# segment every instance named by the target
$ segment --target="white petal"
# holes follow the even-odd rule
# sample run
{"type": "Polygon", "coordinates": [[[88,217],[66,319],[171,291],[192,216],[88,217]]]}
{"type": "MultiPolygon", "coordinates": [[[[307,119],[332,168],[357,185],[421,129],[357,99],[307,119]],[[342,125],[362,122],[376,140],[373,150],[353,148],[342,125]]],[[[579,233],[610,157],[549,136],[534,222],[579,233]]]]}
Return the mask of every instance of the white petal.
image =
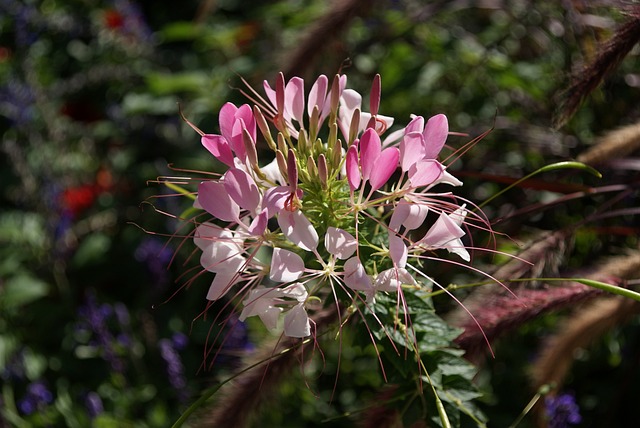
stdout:
{"type": "Polygon", "coordinates": [[[408,254],[408,250],[403,238],[397,235],[393,232],[389,230],[389,237],[388,235],[389,244],[389,248],[390,256],[395,265],[400,268],[405,268],[408,254]]]}
{"type": "Polygon", "coordinates": [[[341,229],[333,227],[329,227],[325,236],[325,247],[329,253],[341,259],[347,259],[353,255],[357,248],[357,240],[349,233],[341,229]]]}
{"type": "Polygon", "coordinates": [[[357,257],[352,257],[344,263],[344,273],[343,282],[349,287],[354,290],[367,291],[372,289],[372,280],[367,274],[363,266],[357,257]]]}
{"type": "Polygon", "coordinates": [[[305,267],[302,258],[298,255],[290,251],[279,248],[275,248],[272,257],[270,273],[270,279],[279,282],[289,282],[297,280],[304,272],[305,267]]]}
{"type": "Polygon", "coordinates": [[[289,337],[303,338],[310,335],[310,323],[309,318],[303,304],[298,304],[289,310],[286,314],[284,320],[284,334],[289,337]]]}

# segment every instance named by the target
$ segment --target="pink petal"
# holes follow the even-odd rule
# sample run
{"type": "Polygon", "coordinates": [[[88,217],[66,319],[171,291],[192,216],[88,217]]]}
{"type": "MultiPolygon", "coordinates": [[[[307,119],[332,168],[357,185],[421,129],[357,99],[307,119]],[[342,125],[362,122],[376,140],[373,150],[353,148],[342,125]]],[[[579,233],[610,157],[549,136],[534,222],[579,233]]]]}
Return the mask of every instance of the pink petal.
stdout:
{"type": "Polygon", "coordinates": [[[231,222],[238,221],[239,207],[230,197],[222,183],[213,181],[204,181],[199,184],[198,189],[198,195],[197,199],[202,208],[220,220],[231,222]]]}
{"type": "Polygon", "coordinates": [[[270,273],[270,279],[277,282],[289,282],[297,280],[304,272],[305,267],[302,258],[298,255],[290,251],[279,248],[275,248],[272,257],[270,273]]]}
{"type": "Polygon", "coordinates": [[[240,119],[235,121],[232,131],[232,136],[230,140],[228,140],[232,149],[236,156],[243,162],[246,158],[246,150],[244,145],[243,136],[243,128],[246,128],[246,125],[242,119],[240,119]]]}
{"type": "Polygon", "coordinates": [[[371,172],[369,180],[371,186],[374,191],[383,186],[397,169],[399,156],[399,150],[395,147],[391,147],[384,150],[378,157],[375,163],[375,167],[371,172]]]}
{"type": "Polygon", "coordinates": [[[222,136],[228,141],[230,142],[233,136],[233,128],[236,121],[235,114],[238,108],[233,104],[229,102],[224,104],[219,113],[219,123],[222,136]]]}
{"type": "Polygon", "coordinates": [[[313,226],[300,210],[293,211],[283,210],[278,214],[278,223],[284,235],[292,242],[304,250],[311,251],[317,247],[318,241],[318,234],[313,226]]]}
{"type": "Polygon", "coordinates": [[[355,143],[348,148],[346,156],[346,169],[347,179],[350,186],[351,191],[358,189],[361,183],[361,179],[360,170],[358,162],[358,152],[355,143]]]}
{"type": "Polygon", "coordinates": [[[308,99],[307,112],[310,117],[314,107],[317,106],[320,112],[322,112],[325,102],[327,94],[328,82],[328,78],[324,75],[320,75],[312,87],[309,93],[308,99]]]}
{"type": "Polygon", "coordinates": [[[381,141],[374,129],[368,128],[362,135],[360,139],[360,162],[362,170],[362,176],[364,181],[368,181],[372,171],[377,167],[376,162],[381,153],[381,141]]]}
{"type": "Polygon", "coordinates": [[[411,132],[406,134],[405,134],[399,145],[400,155],[400,162],[402,170],[406,172],[418,161],[424,158],[425,153],[424,144],[424,138],[420,132],[411,132]]]}
{"type": "Polygon", "coordinates": [[[246,128],[249,133],[255,142],[257,134],[257,125],[253,111],[251,107],[247,104],[242,104],[238,109],[235,114],[236,121],[243,121],[246,128]]]}
{"type": "Polygon", "coordinates": [[[248,229],[249,234],[255,236],[259,236],[263,234],[266,230],[268,222],[268,210],[262,210],[259,215],[254,218],[250,225],[248,229]]]}
{"type": "Polygon", "coordinates": [[[388,236],[389,242],[389,248],[390,256],[395,265],[400,268],[404,268],[406,265],[408,254],[408,250],[404,242],[404,239],[394,233],[390,231],[388,236]]]}
{"type": "Polygon", "coordinates": [[[408,174],[412,187],[419,187],[431,185],[435,182],[442,176],[444,168],[439,162],[432,159],[423,159],[423,160],[416,162],[409,170],[408,174]]]}
{"type": "Polygon", "coordinates": [[[345,284],[353,290],[362,291],[371,291],[373,287],[371,278],[367,274],[358,257],[352,257],[345,262],[344,267],[344,273],[343,280],[345,284]]]}
{"type": "Polygon", "coordinates": [[[302,304],[298,304],[289,310],[286,314],[284,320],[284,334],[289,337],[302,338],[306,337],[310,335],[310,323],[308,315],[302,304]]]}
{"type": "Polygon", "coordinates": [[[225,189],[229,195],[240,207],[253,213],[260,203],[261,197],[257,185],[251,176],[246,172],[237,168],[230,168],[225,174],[222,181],[225,189]]]}
{"type": "Polygon", "coordinates": [[[429,159],[435,159],[438,155],[444,145],[448,135],[448,124],[447,117],[441,113],[432,117],[428,120],[423,133],[425,142],[425,157],[429,159]]]}
{"type": "Polygon", "coordinates": [[[333,227],[328,227],[325,237],[325,247],[329,253],[340,259],[349,259],[357,249],[358,243],[352,235],[344,230],[333,227]]]}
{"type": "Polygon", "coordinates": [[[417,132],[422,133],[424,129],[424,118],[421,116],[415,116],[409,123],[405,128],[405,135],[413,132],[417,132]]]}
{"type": "Polygon", "coordinates": [[[234,166],[234,156],[230,146],[227,140],[223,136],[219,135],[210,134],[206,134],[201,137],[201,142],[204,147],[217,159],[225,164],[229,166],[234,166]]]}
{"type": "Polygon", "coordinates": [[[291,195],[291,191],[289,186],[276,186],[268,189],[265,193],[263,199],[263,209],[268,211],[268,217],[270,218],[277,213],[284,209],[285,202],[291,195]]]}

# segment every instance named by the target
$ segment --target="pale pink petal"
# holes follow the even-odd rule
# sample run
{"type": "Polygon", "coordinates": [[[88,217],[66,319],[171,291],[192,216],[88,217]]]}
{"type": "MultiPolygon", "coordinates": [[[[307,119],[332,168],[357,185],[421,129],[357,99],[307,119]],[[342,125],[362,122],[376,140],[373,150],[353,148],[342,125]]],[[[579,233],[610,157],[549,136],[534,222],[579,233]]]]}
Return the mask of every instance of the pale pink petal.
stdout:
{"type": "Polygon", "coordinates": [[[263,234],[266,230],[268,222],[268,210],[263,210],[253,219],[248,229],[248,233],[254,236],[259,236],[263,234]]]}
{"type": "Polygon", "coordinates": [[[408,174],[412,187],[419,187],[432,185],[442,176],[444,169],[442,165],[439,162],[432,159],[423,159],[423,160],[416,162],[409,170],[408,174]]]}
{"type": "Polygon", "coordinates": [[[275,248],[272,256],[270,274],[270,279],[277,282],[289,282],[294,281],[301,277],[304,272],[305,267],[302,258],[298,255],[290,251],[279,248],[275,248]]]}
{"type": "Polygon", "coordinates": [[[357,240],[349,233],[344,230],[333,227],[328,227],[325,237],[325,247],[329,253],[340,259],[347,259],[353,255],[357,248],[358,244],[357,240]]]}
{"type": "Polygon", "coordinates": [[[306,337],[310,335],[310,323],[308,315],[302,304],[296,305],[287,312],[284,319],[284,334],[289,337],[302,338],[306,337]]]}
{"type": "Polygon", "coordinates": [[[389,247],[390,257],[396,266],[403,269],[406,265],[408,254],[408,250],[403,238],[397,235],[393,232],[389,231],[388,237],[389,243],[389,247]]]}
{"type": "Polygon", "coordinates": [[[403,226],[408,230],[412,230],[421,226],[427,215],[429,210],[427,205],[406,200],[407,199],[401,199],[397,204],[393,211],[389,226],[391,230],[398,232],[401,226],[403,226]]]}
{"type": "Polygon", "coordinates": [[[283,233],[288,239],[299,247],[305,250],[310,251],[316,248],[318,243],[318,234],[313,226],[300,210],[293,211],[283,210],[278,214],[278,223],[283,233]]]}
{"type": "Polygon", "coordinates": [[[286,84],[285,95],[285,108],[290,114],[292,118],[296,120],[300,124],[302,124],[304,109],[304,80],[298,77],[294,77],[286,84]]]}
{"type": "MultiPolygon", "coordinates": [[[[344,137],[348,140],[352,117],[355,110],[361,108],[362,98],[360,94],[354,90],[350,89],[344,89],[340,98],[339,119],[339,127],[344,137]]],[[[363,125],[363,120],[361,116],[360,121],[360,127],[366,125],[366,121],[363,125]]]]}
{"type": "Polygon", "coordinates": [[[198,189],[198,202],[200,206],[219,220],[230,222],[237,221],[239,213],[239,207],[231,198],[225,189],[223,183],[212,181],[204,181],[199,184],[198,189]]]}
{"type": "Polygon", "coordinates": [[[469,262],[471,258],[470,255],[464,246],[464,245],[460,239],[456,239],[451,241],[444,246],[450,252],[456,254],[466,261],[469,262]]]}
{"type": "Polygon", "coordinates": [[[232,233],[227,229],[221,228],[221,227],[211,223],[206,222],[197,226],[194,232],[194,243],[202,250],[218,242],[232,239],[232,233]]]}
{"type": "Polygon", "coordinates": [[[444,169],[441,177],[432,184],[435,184],[433,185],[442,183],[443,184],[448,184],[454,186],[461,186],[463,183],[451,174],[445,169],[444,169]]]}
{"type": "Polygon", "coordinates": [[[320,112],[321,112],[324,106],[327,94],[328,84],[328,78],[324,75],[320,75],[312,87],[309,93],[308,100],[307,111],[309,116],[311,116],[314,107],[317,106],[320,112]]]}
{"type": "Polygon", "coordinates": [[[416,282],[412,275],[405,269],[401,268],[391,268],[378,274],[375,281],[374,285],[377,291],[396,292],[398,288],[403,284],[411,285],[415,285],[416,282]]]}
{"type": "Polygon", "coordinates": [[[361,177],[358,160],[358,152],[355,143],[348,148],[346,155],[346,172],[347,178],[351,191],[358,189],[361,183],[361,177]]]}
{"type": "Polygon", "coordinates": [[[386,147],[396,142],[401,139],[404,135],[405,131],[404,129],[398,129],[388,134],[387,134],[382,143],[382,147],[386,147]]]}
{"type": "Polygon", "coordinates": [[[206,134],[201,137],[201,142],[204,147],[217,159],[225,164],[229,166],[234,166],[234,156],[230,146],[227,140],[223,136],[219,135],[210,134],[206,134]]]}
{"type": "Polygon", "coordinates": [[[263,83],[263,88],[267,97],[271,103],[274,107],[277,107],[275,90],[271,88],[268,82],[269,81],[264,80],[263,83]]]}
{"type": "Polygon", "coordinates": [[[360,150],[360,163],[362,171],[362,176],[364,181],[368,181],[372,171],[377,167],[376,162],[381,153],[381,141],[374,129],[368,128],[362,135],[359,142],[360,150]]]}
{"type": "Polygon", "coordinates": [[[438,155],[444,145],[448,135],[448,124],[447,117],[441,113],[430,118],[427,122],[423,133],[425,144],[425,157],[431,159],[435,159],[438,155]]]}
{"type": "Polygon", "coordinates": [[[216,273],[215,277],[211,284],[206,297],[207,300],[214,301],[219,299],[226,294],[229,290],[235,283],[235,278],[236,272],[231,272],[224,271],[222,272],[216,273]]]}
{"type": "Polygon", "coordinates": [[[281,289],[281,296],[291,298],[296,300],[300,303],[305,302],[308,296],[308,293],[305,287],[302,283],[297,282],[286,287],[281,289]]]}
{"type": "Polygon", "coordinates": [[[409,213],[406,218],[403,222],[403,224],[407,230],[411,230],[416,229],[421,226],[424,222],[429,211],[428,206],[425,204],[411,202],[404,200],[400,200],[399,204],[407,205],[409,208],[409,213]]]}
{"type": "Polygon", "coordinates": [[[397,147],[391,147],[382,151],[376,160],[375,165],[370,174],[369,181],[371,186],[374,191],[377,190],[385,184],[396,170],[398,165],[399,151],[397,147]]]}
{"type": "Polygon", "coordinates": [[[362,291],[371,291],[373,287],[371,278],[366,272],[358,257],[352,257],[345,262],[344,267],[344,273],[343,280],[345,284],[353,290],[362,291]]]}
{"type": "Polygon", "coordinates": [[[453,222],[459,226],[461,226],[462,225],[465,219],[468,212],[466,208],[466,204],[463,204],[457,209],[452,213],[449,216],[453,222]]]}
{"type": "Polygon", "coordinates": [[[446,213],[442,212],[439,217],[423,238],[419,242],[431,248],[442,248],[449,242],[453,240],[458,239],[465,235],[465,231],[459,227],[446,213]]]}
{"type": "Polygon", "coordinates": [[[239,246],[231,241],[218,241],[213,244],[203,249],[200,259],[200,262],[203,268],[212,272],[221,272],[223,271],[235,273],[241,270],[244,265],[246,260],[242,254],[239,246]]]}
{"type": "Polygon", "coordinates": [[[275,306],[279,301],[277,298],[279,294],[277,289],[259,287],[251,290],[247,299],[243,301],[244,307],[239,317],[239,321],[243,321],[248,317],[258,315],[266,327],[271,330],[276,328],[278,319],[280,314],[283,310],[282,308],[275,306]]]}
{"type": "Polygon", "coordinates": [[[254,213],[261,200],[261,196],[254,180],[247,172],[237,168],[230,168],[225,174],[222,180],[226,191],[229,195],[240,207],[253,213],[254,213]]]}

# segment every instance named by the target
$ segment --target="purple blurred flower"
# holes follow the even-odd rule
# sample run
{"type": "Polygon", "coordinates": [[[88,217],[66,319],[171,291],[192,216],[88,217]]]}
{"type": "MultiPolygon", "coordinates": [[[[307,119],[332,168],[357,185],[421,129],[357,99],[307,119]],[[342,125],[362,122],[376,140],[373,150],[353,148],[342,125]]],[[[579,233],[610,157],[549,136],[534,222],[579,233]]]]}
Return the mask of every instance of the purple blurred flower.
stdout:
{"type": "Polygon", "coordinates": [[[90,418],[93,419],[104,412],[103,403],[99,395],[95,392],[89,392],[85,399],[85,404],[87,408],[90,418]]]}
{"type": "Polygon", "coordinates": [[[10,380],[21,380],[25,378],[24,355],[24,350],[22,349],[17,352],[13,353],[10,358],[8,358],[5,365],[0,371],[0,379],[7,381],[10,380]]]}
{"type": "Polygon", "coordinates": [[[44,406],[53,402],[53,395],[49,390],[43,381],[37,381],[28,385],[26,394],[18,404],[20,411],[25,415],[29,415],[35,412],[44,406]]]}
{"type": "Polygon", "coordinates": [[[239,320],[237,314],[232,314],[227,322],[225,327],[227,331],[220,349],[217,356],[217,364],[226,365],[231,368],[238,368],[241,364],[241,356],[254,349],[253,344],[249,341],[248,330],[245,322],[239,320]]]}
{"type": "Polygon", "coordinates": [[[124,363],[116,354],[113,346],[115,339],[108,327],[107,322],[109,318],[113,315],[113,309],[110,305],[106,304],[99,305],[94,292],[88,292],[86,299],[85,304],[78,309],[78,314],[81,319],[79,323],[79,328],[84,328],[92,332],[97,342],[97,346],[101,348],[103,352],[103,358],[110,363],[113,370],[120,373],[124,372],[124,363]]]}
{"type": "Polygon", "coordinates": [[[135,258],[145,266],[154,284],[159,288],[168,284],[169,280],[169,276],[166,268],[170,262],[174,252],[169,248],[160,240],[156,238],[150,237],[143,240],[139,245],[135,251],[135,258]]]}
{"type": "Polygon", "coordinates": [[[162,358],[163,358],[167,366],[167,370],[169,381],[173,388],[177,391],[178,398],[182,403],[189,399],[189,395],[186,386],[186,380],[184,374],[184,368],[180,357],[176,350],[174,343],[171,339],[163,339],[159,341],[159,346],[162,358]]]}
{"type": "Polygon", "coordinates": [[[570,425],[574,425],[581,422],[582,418],[579,412],[579,408],[572,394],[562,394],[557,396],[547,396],[545,399],[545,407],[549,428],[566,428],[570,425]]]}

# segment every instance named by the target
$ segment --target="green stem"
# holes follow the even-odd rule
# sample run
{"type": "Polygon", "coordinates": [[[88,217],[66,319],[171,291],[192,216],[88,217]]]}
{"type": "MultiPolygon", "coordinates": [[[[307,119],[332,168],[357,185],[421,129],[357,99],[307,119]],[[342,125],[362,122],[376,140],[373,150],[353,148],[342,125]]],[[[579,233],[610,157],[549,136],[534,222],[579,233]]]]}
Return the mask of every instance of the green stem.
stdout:
{"type": "Polygon", "coordinates": [[[626,297],[639,301],[640,301],[640,293],[636,292],[632,290],[603,282],[582,278],[525,278],[521,279],[505,280],[509,282],[542,281],[543,282],[558,282],[560,281],[565,282],[569,281],[576,282],[614,294],[620,295],[626,297]]]}
{"type": "Polygon", "coordinates": [[[164,182],[165,185],[169,188],[183,195],[188,197],[193,200],[195,200],[196,196],[191,192],[173,183],[168,182],[164,182]]]}
{"type": "Polygon", "coordinates": [[[603,177],[598,171],[591,167],[582,163],[573,161],[565,161],[544,166],[520,179],[513,183],[479,204],[477,208],[479,209],[486,205],[494,199],[521,183],[534,176],[540,173],[561,169],[573,168],[586,171],[594,175],[599,178],[603,177]]]}

